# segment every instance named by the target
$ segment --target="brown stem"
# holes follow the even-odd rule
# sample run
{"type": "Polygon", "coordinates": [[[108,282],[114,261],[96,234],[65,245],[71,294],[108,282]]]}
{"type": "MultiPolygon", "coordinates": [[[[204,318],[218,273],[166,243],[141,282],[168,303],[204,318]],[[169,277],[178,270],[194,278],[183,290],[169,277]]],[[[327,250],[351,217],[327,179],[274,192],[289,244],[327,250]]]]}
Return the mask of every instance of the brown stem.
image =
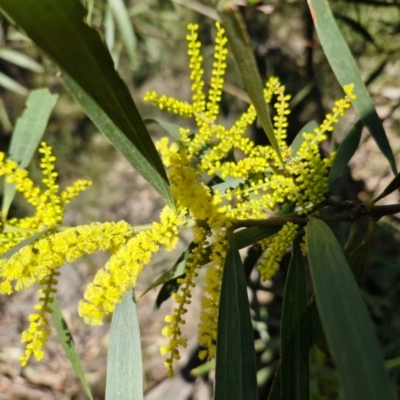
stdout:
{"type": "MultiPolygon", "coordinates": [[[[334,223],[343,221],[346,222],[351,222],[365,216],[368,216],[375,220],[377,220],[384,216],[400,213],[400,203],[396,204],[379,206],[374,206],[369,210],[363,205],[347,201],[343,202],[338,202],[330,201],[326,203],[340,210],[328,216],[321,217],[322,220],[328,223],[334,223]]],[[[233,221],[234,228],[258,226],[282,226],[289,222],[299,225],[306,225],[309,218],[305,217],[280,216],[278,217],[273,217],[266,219],[250,219],[233,221]]]]}

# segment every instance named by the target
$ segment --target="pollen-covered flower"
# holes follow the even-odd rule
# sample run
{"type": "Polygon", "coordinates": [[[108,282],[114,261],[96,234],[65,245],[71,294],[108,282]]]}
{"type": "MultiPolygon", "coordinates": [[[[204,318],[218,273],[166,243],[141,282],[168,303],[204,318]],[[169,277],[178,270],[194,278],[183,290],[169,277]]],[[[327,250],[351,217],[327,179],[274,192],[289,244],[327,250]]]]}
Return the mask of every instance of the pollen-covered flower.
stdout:
{"type": "Polygon", "coordinates": [[[278,271],[280,263],[287,249],[296,237],[299,226],[289,222],[282,227],[282,229],[276,234],[261,243],[265,251],[259,264],[258,268],[261,276],[261,280],[268,280],[273,278],[278,271]]]}
{"type": "Polygon", "coordinates": [[[79,303],[78,312],[85,322],[92,325],[101,325],[105,316],[113,312],[117,303],[122,300],[126,292],[133,288],[144,266],[150,263],[153,254],[159,250],[160,245],[165,245],[167,249],[171,249],[176,245],[179,232],[179,228],[183,226],[186,222],[184,209],[173,210],[166,206],[162,212],[160,218],[160,222],[154,222],[151,229],[138,233],[131,238],[116,251],[114,253],[106,264],[104,268],[98,271],[93,280],[86,289],[83,300],[79,303]]]}
{"type": "MultiPolygon", "coordinates": [[[[145,99],[160,107],[181,115],[194,118],[198,130],[180,127],[180,139],[175,143],[164,137],[156,145],[167,168],[172,193],[177,202],[187,209],[188,213],[204,230],[201,235],[194,231],[196,247],[192,250],[186,265],[184,277],[179,279],[180,291],[172,296],[176,303],[172,313],[166,317],[167,324],[162,333],[170,342],[161,348],[161,352],[167,356],[165,362],[170,376],[173,371],[172,364],[174,359],[179,359],[179,347],[186,347],[187,341],[182,335],[180,325],[184,323],[184,315],[190,302],[190,292],[197,269],[202,262],[202,246],[211,242],[211,262],[208,267],[199,326],[199,343],[205,348],[199,356],[210,359],[215,356],[216,349],[219,297],[224,261],[227,249],[226,232],[234,222],[247,219],[263,219],[274,215],[283,204],[291,204],[298,215],[313,213],[324,199],[328,186],[328,173],[334,157],[334,153],[325,159],[320,155],[319,144],[333,128],[355,97],[352,84],[344,87],[345,97],[335,102],[332,112],[328,114],[322,124],[312,132],[303,134],[303,140],[295,155],[286,142],[287,134],[290,96],[277,77],[270,77],[264,89],[265,104],[271,104],[274,133],[284,161],[284,166],[272,146],[257,145],[246,135],[248,127],[256,120],[256,110],[252,104],[230,128],[217,123],[226,67],[227,41],[223,27],[217,22],[213,65],[208,95],[203,92],[206,85],[202,66],[201,45],[198,38],[198,25],[189,23],[187,36],[190,74],[192,85],[192,102],[184,102],[151,92],[146,94],[145,99]],[[222,182],[210,187],[204,183],[204,175],[217,177],[222,182]]],[[[298,226],[288,222],[280,232],[263,242],[267,245],[259,267],[262,280],[271,279],[275,274],[286,250],[297,235],[298,226]]]]}
{"type": "Polygon", "coordinates": [[[86,180],[78,180],[71,186],[66,187],[62,193],[60,194],[54,164],[56,159],[52,152],[52,148],[43,141],[40,146],[39,151],[42,155],[40,165],[42,171],[44,188],[43,190],[33,182],[28,176],[28,172],[18,166],[16,162],[10,159],[6,159],[4,154],[0,152],[0,177],[5,176],[8,183],[14,184],[17,191],[21,193],[29,204],[33,206],[34,210],[34,215],[23,218],[14,218],[4,221],[5,216],[3,216],[3,225],[0,234],[0,254],[5,252],[23,240],[43,230],[44,228],[56,226],[62,222],[65,205],[69,203],[71,199],[77,196],[92,183],[86,180]]]}

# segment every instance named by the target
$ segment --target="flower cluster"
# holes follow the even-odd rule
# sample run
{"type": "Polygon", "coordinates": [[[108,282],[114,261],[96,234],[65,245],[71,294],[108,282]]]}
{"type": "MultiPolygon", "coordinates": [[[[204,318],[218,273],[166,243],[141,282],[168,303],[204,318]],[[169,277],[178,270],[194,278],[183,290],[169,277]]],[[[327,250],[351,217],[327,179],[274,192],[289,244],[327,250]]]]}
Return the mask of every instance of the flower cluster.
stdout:
{"type": "MultiPolygon", "coordinates": [[[[60,266],[98,250],[110,250],[110,258],[88,286],[78,307],[78,312],[85,322],[92,325],[101,325],[106,316],[112,313],[127,291],[134,287],[141,272],[162,245],[168,250],[175,248],[181,227],[192,226],[193,240],[182,277],[178,279],[179,291],[172,296],[176,305],[165,319],[166,325],[161,333],[169,340],[161,349],[169,375],[173,375],[173,361],[180,358],[179,347],[187,347],[187,340],[181,333],[199,268],[208,263],[199,326],[200,357],[211,359],[216,353],[218,315],[223,268],[228,247],[227,234],[245,220],[266,219],[273,216],[285,206],[297,215],[308,215],[318,210],[328,188],[328,172],[335,154],[323,159],[318,146],[333,128],[355,97],[352,85],[344,86],[345,98],[336,101],[332,111],[314,132],[303,133],[296,151],[287,144],[287,133],[290,95],[285,94],[285,88],[276,77],[269,78],[264,89],[264,101],[272,107],[274,132],[282,158],[269,146],[256,145],[245,133],[256,118],[255,108],[252,104],[229,129],[217,122],[227,60],[227,40],[223,27],[217,22],[213,66],[207,96],[197,24],[189,24],[187,37],[193,96],[191,103],[150,92],[145,95],[145,99],[161,109],[195,120],[196,130],[180,127],[180,138],[175,143],[164,137],[156,145],[167,170],[171,191],[175,201],[175,208],[166,207],[162,210],[159,222],[153,222],[147,230],[136,229],[125,221],[90,224],[71,228],[61,226],[65,206],[89,185],[89,181],[79,180],[60,193],[54,165],[55,159],[49,146],[43,143],[40,148],[44,190],[37,186],[30,180],[26,171],[0,153],[0,174],[22,194],[35,211],[33,215],[25,218],[8,220],[3,214],[0,229],[0,254],[6,253],[0,260],[0,294],[11,294],[15,290],[23,290],[35,284],[41,285],[36,312],[31,315],[29,327],[22,333],[22,340],[26,345],[25,355],[20,358],[24,366],[32,355],[38,359],[43,357],[43,347],[49,335],[48,317],[56,289],[60,266]],[[204,182],[211,175],[217,183],[213,185],[204,182]],[[24,239],[28,239],[24,246],[11,250],[24,239]]],[[[299,227],[289,222],[277,233],[260,243],[264,251],[258,266],[261,280],[272,279],[286,250],[297,235],[299,227]]]]}
{"type": "Polygon", "coordinates": [[[27,171],[18,167],[14,161],[5,159],[5,155],[0,152],[0,175],[5,175],[8,183],[15,183],[16,188],[35,209],[35,215],[26,218],[3,221],[0,236],[2,254],[27,238],[35,238],[8,257],[0,258],[0,293],[9,295],[16,291],[23,290],[35,284],[40,284],[38,304],[35,306],[36,312],[30,315],[28,328],[22,333],[22,342],[26,343],[25,354],[20,358],[22,366],[26,365],[32,355],[39,360],[44,356],[43,347],[49,336],[48,315],[51,311],[51,305],[56,288],[59,268],[63,265],[99,250],[109,250],[112,254],[104,269],[99,270],[92,283],[88,285],[78,310],[84,321],[95,326],[101,324],[105,316],[113,312],[116,304],[121,301],[125,293],[133,287],[144,265],[149,263],[152,255],[163,245],[169,250],[176,246],[180,229],[186,222],[185,209],[171,210],[168,206],[162,211],[159,223],[154,222],[149,230],[137,233],[131,225],[124,221],[116,222],[94,223],[73,228],[61,227],[65,205],[67,204],[91,183],[83,180],[78,180],[59,194],[59,187],[56,182],[57,174],[54,170],[55,158],[50,147],[43,142],[38,152],[43,153],[40,165],[43,174],[44,192],[28,178],[27,171]]]}
{"type": "MultiPolygon", "coordinates": [[[[256,119],[255,107],[251,105],[229,129],[217,122],[226,67],[227,43],[223,27],[217,22],[213,68],[207,97],[204,92],[205,85],[202,66],[201,44],[198,40],[198,25],[188,24],[189,33],[187,37],[190,73],[192,84],[192,104],[152,92],[145,94],[145,100],[160,108],[182,116],[194,119],[198,129],[180,128],[180,140],[172,143],[165,137],[156,144],[167,168],[173,196],[198,224],[194,229],[194,246],[186,264],[183,278],[179,279],[180,291],[172,296],[177,304],[172,313],[165,318],[167,324],[162,333],[169,338],[169,343],[161,348],[161,353],[167,355],[165,362],[171,376],[173,359],[179,359],[179,347],[186,347],[187,341],[182,335],[180,325],[184,323],[184,316],[190,303],[191,291],[199,267],[210,261],[207,272],[199,326],[199,344],[205,348],[200,353],[200,357],[214,358],[216,349],[219,297],[224,261],[227,249],[226,232],[243,219],[265,219],[275,215],[282,205],[291,205],[298,215],[307,215],[317,210],[327,192],[329,168],[332,164],[334,153],[325,159],[320,156],[319,144],[334,127],[354,98],[352,85],[345,86],[345,97],[335,102],[334,108],[319,127],[312,132],[303,133],[299,149],[295,153],[286,141],[287,133],[290,95],[285,94],[285,88],[276,77],[269,78],[264,90],[265,103],[273,105],[273,123],[275,136],[284,160],[284,165],[271,146],[258,146],[246,136],[247,129],[256,119]],[[207,175],[216,176],[223,182],[210,187],[202,182],[207,175]],[[210,259],[204,259],[205,248],[212,241],[212,247],[210,259]],[[237,160],[233,159],[234,154],[243,155],[237,160]]],[[[262,243],[265,251],[259,263],[261,280],[271,279],[276,274],[284,253],[296,236],[299,226],[287,222],[279,232],[262,243]]]]}

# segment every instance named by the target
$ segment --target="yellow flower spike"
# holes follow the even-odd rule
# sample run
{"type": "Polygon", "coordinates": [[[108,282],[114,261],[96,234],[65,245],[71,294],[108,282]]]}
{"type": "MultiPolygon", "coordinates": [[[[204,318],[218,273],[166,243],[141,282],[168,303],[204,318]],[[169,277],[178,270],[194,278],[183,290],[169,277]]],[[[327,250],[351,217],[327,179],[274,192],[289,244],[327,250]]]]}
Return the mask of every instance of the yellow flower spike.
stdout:
{"type": "Polygon", "coordinates": [[[39,290],[39,303],[34,307],[39,313],[34,313],[29,316],[30,323],[28,328],[22,332],[21,342],[26,343],[25,354],[19,358],[23,368],[27,364],[32,354],[39,362],[45,354],[43,349],[48,339],[50,332],[48,324],[47,314],[52,312],[49,306],[53,300],[52,297],[55,291],[55,286],[58,282],[56,278],[59,274],[58,270],[53,272],[40,282],[43,288],[39,290]]]}
{"type": "Polygon", "coordinates": [[[192,81],[192,93],[193,91],[192,99],[196,122],[201,125],[201,121],[197,115],[205,112],[206,105],[205,96],[203,91],[204,85],[202,64],[203,58],[200,53],[201,49],[201,44],[198,40],[198,36],[197,32],[200,27],[196,24],[189,24],[188,27],[189,33],[186,37],[188,44],[188,55],[190,56],[189,67],[191,71],[190,78],[192,81]]]}
{"type": "MultiPolygon", "coordinates": [[[[257,113],[251,104],[230,130],[217,123],[227,57],[226,40],[223,29],[218,22],[214,58],[209,92],[206,100],[204,92],[201,45],[198,39],[198,25],[188,25],[188,51],[192,85],[192,104],[152,92],[146,93],[145,99],[160,108],[195,120],[198,132],[180,127],[180,138],[176,144],[164,138],[156,144],[167,169],[172,193],[178,206],[176,211],[166,208],[162,211],[159,222],[154,222],[149,229],[136,234],[131,226],[125,222],[87,225],[55,233],[62,220],[65,206],[91,183],[82,179],[67,187],[60,195],[54,164],[55,158],[50,147],[43,142],[40,147],[44,189],[40,189],[30,180],[26,171],[0,153],[0,176],[5,176],[36,210],[33,216],[8,221],[0,229],[0,251],[4,251],[46,227],[54,228],[32,244],[21,249],[8,259],[0,261],[0,293],[11,294],[14,290],[22,290],[38,282],[45,287],[22,339],[26,344],[25,355],[21,357],[22,364],[26,364],[30,356],[43,357],[43,346],[49,334],[47,317],[59,267],[97,250],[110,250],[112,255],[104,268],[99,271],[87,288],[78,310],[85,322],[94,325],[102,325],[104,317],[112,313],[127,291],[133,287],[143,269],[162,245],[169,251],[176,246],[180,228],[187,225],[187,216],[192,217],[198,224],[193,230],[194,241],[197,245],[187,259],[184,277],[179,279],[180,290],[172,296],[176,304],[162,332],[169,342],[159,350],[166,356],[165,363],[170,377],[173,373],[173,362],[180,358],[180,347],[187,347],[187,339],[182,336],[181,326],[184,322],[197,270],[202,263],[206,246],[213,241],[202,304],[199,328],[199,342],[205,349],[199,356],[210,359],[216,355],[218,311],[222,273],[227,248],[226,233],[238,220],[258,218],[264,219],[275,213],[280,205],[290,202],[296,206],[295,212],[299,215],[313,212],[323,200],[328,187],[328,173],[335,155],[322,159],[319,150],[319,143],[324,140],[354,99],[354,85],[344,86],[345,97],[335,102],[333,109],[314,132],[304,134],[304,141],[294,156],[286,143],[290,97],[277,77],[269,78],[264,90],[264,99],[275,111],[273,119],[275,135],[286,163],[283,169],[272,146],[259,146],[245,136],[247,127],[254,122],[257,113]],[[201,181],[205,174],[216,175],[227,181],[213,191],[201,181]]],[[[262,243],[267,247],[259,267],[261,279],[271,279],[278,269],[285,251],[297,234],[298,226],[288,223],[277,234],[262,243]]]]}
{"type": "Polygon", "coordinates": [[[201,359],[207,357],[208,361],[215,357],[216,353],[217,328],[218,324],[218,312],[223,268],[228,245],[226,237],[226,231],[221,231],[215,236],[212,252],[210,259],[212,265],[208,267],[204,292],[201,303],[201,312],[200,317],[198,339],[200,346],[206,348],[198,354],[201,359]]]}
{"type": "Polygon", "coordinates": [[[69,204],[73,198],[77,197],[82,191],[86,190],[87,187],[92,185],[92,182],[87,180],[76,180],[72,185],[65,188],[61,194],[61,204],[64,205],[69,204]]]}
{"type": "Polygon", "coordinates": [[[186,118],[191,118],[193,115],[193,109],[192,105],[182,101],[177,100],[173,98],[162,95],[160,98],[155,91],[151,92],[148,92],[145,94],[144,101],[150,101],[154,106],[158,106],[161,110],[165,109],[168,111],[186,118]]]}
{"type": "Polygon", "coordinates": [[[158,251],[159,247],[163,244],[169,247],[176,244],[176,239],[179,234],[179,228],[183,226],[187,221],[184,217],[185,211],[184,207],[175,211],[166,206],[161,213],[161,223],[155,222],[150,230],[141,232],[130,239],[115,252],[106,264],[103,270],[99,270],[95,276],[93,282],[89,284],[84,294],[84,298],[80,302],[78,308],[78,312],[85,322],[92,325],[101,325],[103,322],[103,318],[113,312],[116,304],[121,301],[125,293],[134,287],[138,277],[142,271],[143,267],[150,262],[154,253],[158,251]]]}
{"type": "Polygon", "coordinates": [[[194,227],[195,235],[195,241],[198,245],[194,248],[188,257],[183,274],[183,278],[177,279],[180,286],[180,294],[175,294],[171,297],[176,301],[178,307],[174,307],[173,314],[165,317],[167,324],[162,331],[162,335],[170,339],[167,346],[162,346],[159,352],[163,355],[170,354],[165,360],[165,363],[168,368],[168,375],[173,376],[173,361],[179,354],[179,347],[187,347],[187,339],[182,336],[180,325],[184,323],[183,315],[187,312],[186,306],[191,303],[191,288],[195,286],[193,280],[197,275],[196,270],[201,267],[203,259],[203,244],[206,238],[207,231],[204,228],[194,227]]]}
{"type": "Polygon", "coordinates": [[[212,74],[208,98],[206,116],[206,121],[211,121],[215,120],[219,113],[219,104],[221,100],[223,84],[224,84],[224,77],[227,65],[226,64],[226,60],[228,52],[226,45],[227,45],[227,39],[225,36],[225,30],[221,26],[219,22],[216,22],[217,34],[215,41],[215,47],[213,68],[211,74],[212,74]]]}
{"type": "Polygon", "coordinates": [[[279,265],[287,249],[290,245],[297,235],[299,226],[289,222],[282,227],[282,228],[278,233],[265,241],[264,240],[264,245],[267,244],[268,248],[264,253],[261,261],[258,267],[261,277],[262,281],[268,280],[273,278],[279,269],[279,265]]]}
{"type": "MultiPolygon", "coordinates": [[[[168,171],[173,196],[199,224],[207,227],[214,242],[211,258],[212,265],[208,268],[205,293],[202,300],[202,311],[200,325],[200,342],[205,348],[200,357],[212,358],[215,354],[216,326],[225,242],[224,237],[230,224],[246,219],[265,219],[275,214],[279,206],[289,202],[294,204],[297,215],[309,214],[315,211],[324,199],[328,186],[328,173],[334,158],[334,153],[324,160],[321,156],[318,144],[327,138],[327,134],[333,129],[355,98],[353,85],[344,86],[345,97],[336,101],[332,110],[314,132],[303,134],[304,140],[295,155],[286,143],[290,95],[285,94],[285,88],[276,77],[271,77],[267,82],[263,92],[266,104],[272,103],[276,113],[273,118],[274,132],[286,162],[284,168],[271,146],[258,146],[244,135],[247,128],[257,118],[254,108],[251,104],[248,109],[230,129],[216,123],[222,91],[224,72],[226,65],[226,39],[222,28],[218,23],[210,91],[204,111],[203,83],[201,64],[200,46],[197,33],[198,25],[190,25],[188,38],[193,95],[194,118],[198,126],[198,131],[194,133],[182,129],[181,140],[174,146],[165,141],[159,144],[159,149],[168,171]],[[224,181],[218,189],[211,190],[199,180],[206,174],[216,175],[224,181]]],[[[269,246],[259,267],[262,279],[271,279],[276,272],[286,249],[297,234],[297,225],[286,224],[278,234],[269,239],[269,246]]],[[[168,355],[165,363],[172,375],[172,361],[179,353],[175,339],[180,336],[179,324],[183,321],[179,304],[185,304],[189,294],[186,290],[187,281],[181,280],[182,292],[174,296],[179,305],[168,318],[163,334],[171,339],[169,346],[163,346],[162,353],[168,355]]]]}
{"type": "MultiPolygon", "coordinates": [[[[124,221],[116,223],[95,223],[74,228],[62,232],[54,233],[37,241],[33,244],[24,247],[16,253],[11,258],[4,260],[0,260],[0,281],[15,281],[15,290],[21,290],[25,289],[39,282],[58,268],[67,262],[71,262],[77,260],[85,254],[90,254],[98,250],[107,250],[113,247],[123,245],[133,234],[133,227],[124,221]]],[[[9,285],[3,284],[5,288],[9,289],[9,285]]]]}

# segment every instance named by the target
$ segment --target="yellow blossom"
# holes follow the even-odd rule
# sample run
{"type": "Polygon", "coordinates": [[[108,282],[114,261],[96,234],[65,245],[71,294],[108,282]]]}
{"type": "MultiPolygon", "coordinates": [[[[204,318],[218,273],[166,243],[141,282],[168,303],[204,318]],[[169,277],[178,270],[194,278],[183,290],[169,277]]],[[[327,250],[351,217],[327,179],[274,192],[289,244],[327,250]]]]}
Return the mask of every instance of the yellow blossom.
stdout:
{"type": "MultiPolygon", "coordinates": [[[[328,173],[334,158],[334,153],[325,159],[320,154],[319,143],[324,140],[355,97],[352,84],[344,87],[345,97],[335,102],[332,112],[328,114],[320,126],[314,132],[303,133],[303,142],[295,155],[286,142],[287,134],[290,96],[277,77],[270,77],[264,89],[265,102],[272,105],[272,118],[275,136],[285,163],[283,167],[279,158],[272,147],[257,145],[246,136],[247,129],[256,119],[255,109],[252,104],[230,128],[217,123],[226,66],[227,42],[223,29],[218,22],[209,94],[205,96],[203,90],[206,84],[202,67],[201,44],[198,39],[198,24],[189,24],[187,37],[192,86],[192,104],[150,92],[146,94],[145,99],[160,107],[169,108],[172,112],[194,117],[197,127],[196,132],[184,127],[180,128],[180,139],[175,143],[166,138],[161,139],[157,145],[164,163],[167,168],[173,196],[188,212],[191,217],[207,230],[206,238],[195,232],[195,242],[199,246],[190,254],[185,271],[185,277],[179,281],[181,288],[173,297],[177,304],[172,314],[167,316],[163,335],[169,338],[169,343],[161,348],[161,352],[167,356],[165,363],[171,376],[173,360],[179,358],[179,346],[186,347],[186,341],[180,330],[189,302],[192,280],[199,263],[201,243],[213,242],[203,298],[199,329],[199,343],[206,349],[201,352],[201,358],[215,356],[220,287],[226,250],[226,232],[234,221],[249,219],[264,219],[274,215],[281,205],[288,203],[293,205],[297,214],[309,214],[316,210],[324,199],[328,186],[328,173]],[[202,180],[205,174],[217,177],[224,182],[210,189],[202,180]],[[240,154],[239,160],[235,159],[235,154],[240,154]]],[[[276,272],[285,251],[297,234],[297,226],[287,223],[278,234],[270,238],[259,267],[262,279],[271,279],[276,272]]]]}
{"type": "Polygon", "coordinates": [[[92,325],[101,325],[105,316],[113,312],[117,303],[121,301],[126,292],[133,288],[144,266],[150,262],[153,254],[158,251],[160,245],[164,245],[169,249],[176,245],[179,232],[179,228],[185,224],[186,220],[184,216],[186,210],[182,209],[175,211],[166,206],[160,215],[161,223],[155,222],[150,230],[140,232],[131,238],[114,253],[106,264],[104,268],[98,271],[93,280],[86,289],[83,300],[79,303],[78,312],[85,322],[92,325]]]}

